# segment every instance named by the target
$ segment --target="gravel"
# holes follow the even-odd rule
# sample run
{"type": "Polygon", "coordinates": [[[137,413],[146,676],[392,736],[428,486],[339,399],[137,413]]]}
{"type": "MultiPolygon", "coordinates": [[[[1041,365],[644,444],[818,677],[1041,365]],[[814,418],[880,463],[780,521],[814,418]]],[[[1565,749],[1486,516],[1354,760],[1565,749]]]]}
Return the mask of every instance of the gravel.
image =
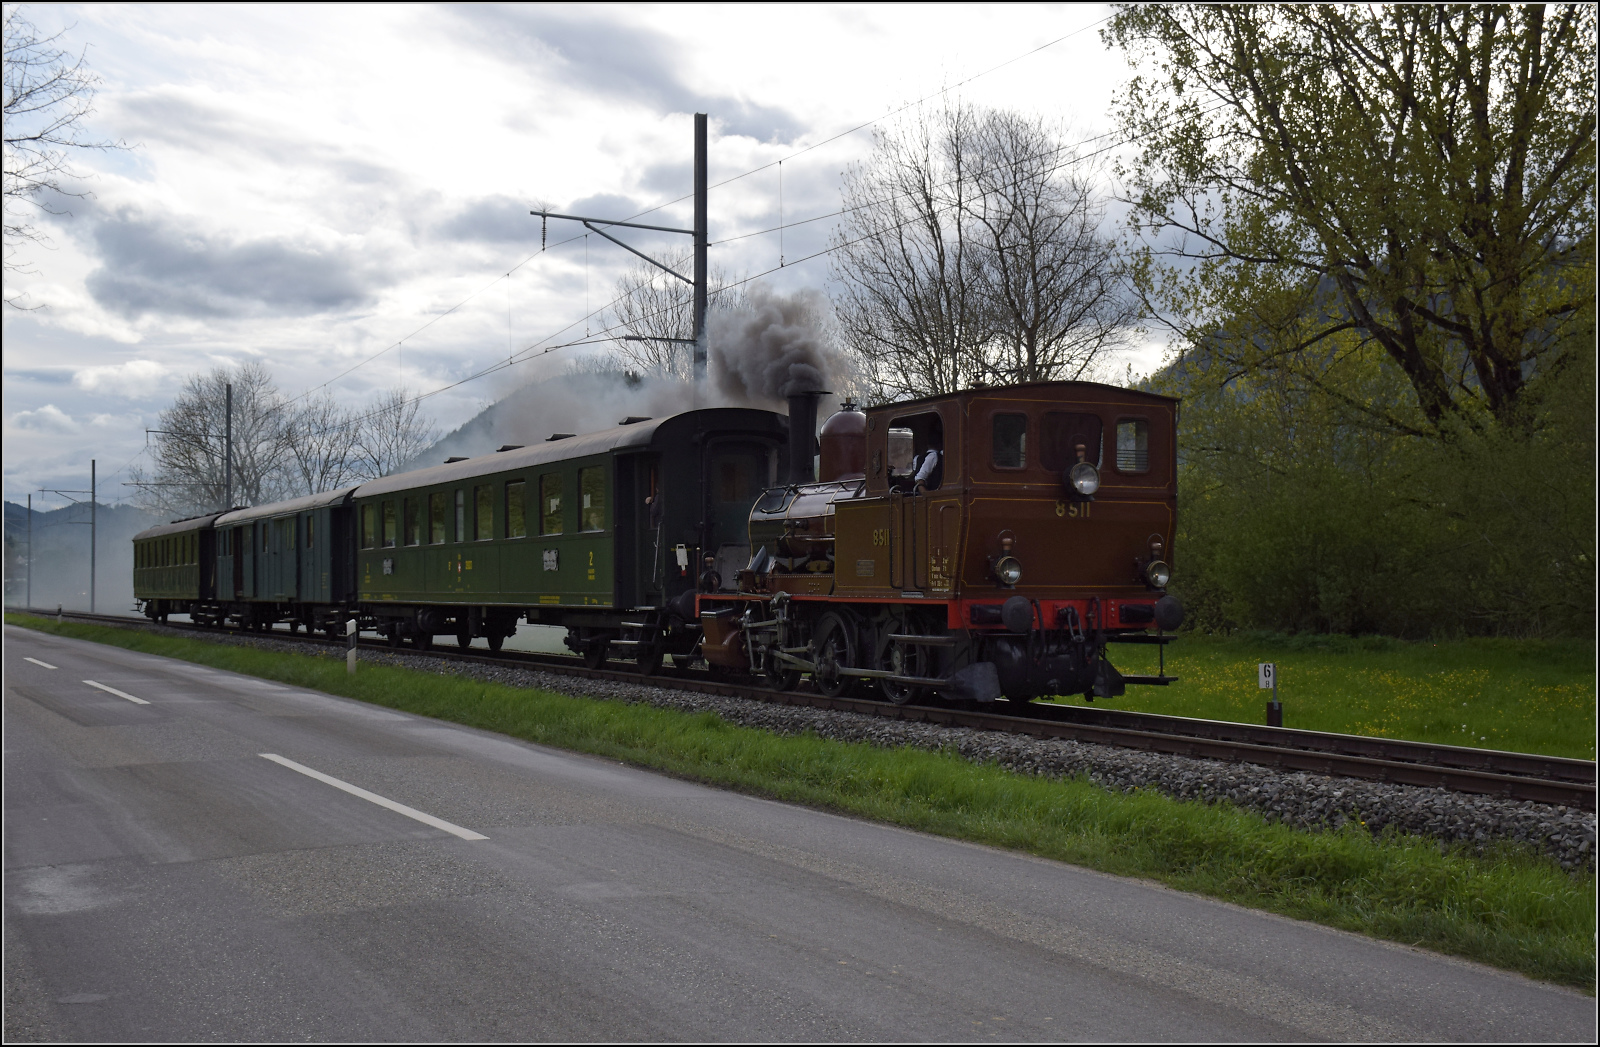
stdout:
{"type": "MultiPolygon", "coordinates": [[[[1501,841],[1523,842],[1550,855],[1569,871],[1595,869],[1596,815],[1575,808],[1455,792],[1437,788],[1378,782],[1140,751],[1066,739],[1037,739],[1022,735],[888,719],[867,714],[770,703],[621,681],[582,678],[525,668],[452,661],[429,655],[362,649],[361,660],[424,669],[508,685],[693,712],[713,711],[730,723],[785,734],[813,733],[834,740],[942,751],[1018,773],[1054,778],[1081,776],[1110,791],[1153,789],[1178,799],[1229,803],[1296,827],[1316,831],[1357,822],[1376,834],[1386,829],[1465,845],[1481,853],[1501,841]]],[[[210,634],[205,639],[302,654],[308,653],[304,643],[235,634],[210,634]]],[[[343,658],[343,650],[315,649],[326,656],[343,658]]],[[[196,638],[190,630],[162,629],[170,634],[196,638]]]]}

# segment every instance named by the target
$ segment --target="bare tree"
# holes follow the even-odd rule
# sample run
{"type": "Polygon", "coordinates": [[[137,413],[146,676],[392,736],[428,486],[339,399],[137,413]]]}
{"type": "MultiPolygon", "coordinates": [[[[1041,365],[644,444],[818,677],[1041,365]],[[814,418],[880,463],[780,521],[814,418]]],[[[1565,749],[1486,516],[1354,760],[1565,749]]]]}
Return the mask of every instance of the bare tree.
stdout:
{"type": "MultiPolygon", "coordinates": [[[[29,262],[20,254],[23,243],[48,243],[48,236],[33,223],[38,214],[62,215],[52,197],[82,198],[88,194],[69,185],[83,176],[71,166],[71,150],[125,148],[121,143],[90,138],[83,124],[93,111],[92,102],[99,77],[88,69],[83,51],[75,57],[56,45],[64,33],[45,36],[21,14],[18,5],[8,5],[4,15],[3,69],[4,90],[4,270],[27,274],[29,262]]],[[[21,309],[22,293],[5,297],[6,304],[21,309]]]]}
{"type": "Polygon", "coordinates": [[[338,489],[358,479],[354,450],[357,421],[351,412],[339,405],[329,390],[325,390],[305,400],[288,420],[284,435],[286,452],[285,464],[291,486],[296,494],[309,494],[338,489]]]}
{"type": "Polygon", "coordinates": [[[836,308],[843,337],[877,399],[942,394],[979,382],[1005,383],[1092,375],[1107,352],[1122,343],[1138,314],[1126,294],[1118,251],[1100,232],[1103,210],[1089,174],[1081,171],[1059,134],[1039,120],[1004,111],[976,110],[953,104],[876,133],[873,157],[845,172],[843,192],[845,215],[833,234],[836,308]]]}
{"type": "MultiPolygon", "coordinates": [[[[693,291],[691,286],[641,261],[631,266],[616,283],[617,303],[611,308],[612,324],[620,336],[613,353],[617,363],[628,370],[645,377],[673,378],[688,381],[693,379],[693,310],[693,291]]],[[[708,274],[708,310],[736,308],[743,302],[743,294],[738,288],[730,288],[723,270],[713,267],[708,274]]]]}
{"type": "Polygon", "coordinates": [[[990,314],[993,334],[982,358],[989,379],[1000,384],[1057,379],[1078,379],[1092,375],[1108,350],[1123,346],[1140,313],[1134,299],[1125,292],[1124,270],[1114,243],[1100,234],[1104,212],[1088,173],[1077,166],[1073,154],[1041,120],[1006,111],[992,111],[979,122],[972,139],[973,160],[969,165],[976,188],[967,205],[981,298],[990,314]]]}
{"type": "Polygon", "coordinates": [[[980,375],[981,348],[990,338],[990,321],[979,297],[979,282],[968,240],[966,215],[974,188],[968,165],[975,115],[957,104],[933,115],[921,110],[910,120],[876,131],[873,156],[845,171],[842,194],[845,214],[832,236],[836,312],[845,346],[859,361],[863,377],[879,399],[952,392],[980,375]]]}
{"type": "Polygon", "coordinates": [[[232,503],[246,505],[270,501],[288,492],[283,469],[287,450],[284,401],[265,366],[255,360],[233,368],[221,367],[188,378],[172,406],[160,413],[159,431],[151,434],[151,467],[132,469],[132,480],[140,489],[136,500],[147,512],[185,516],[227,508],[226,467],[227,385],[233,385],[233,432],[232,503]]]}
{"type": "Polygon", "coordinates": [[[377,395],[349,430],[352,434],[352,473],[362,479],[372,479],[399,471],[413,462],[438,439],[438,431],[420,411],[420,402],[398,387],[377,395]]]}

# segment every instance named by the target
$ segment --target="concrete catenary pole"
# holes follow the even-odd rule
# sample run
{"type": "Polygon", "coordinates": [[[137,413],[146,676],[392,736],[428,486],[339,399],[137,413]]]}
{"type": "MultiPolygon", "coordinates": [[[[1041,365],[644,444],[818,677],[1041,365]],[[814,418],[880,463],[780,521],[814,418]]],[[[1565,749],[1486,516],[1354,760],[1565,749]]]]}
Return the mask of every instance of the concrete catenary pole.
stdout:
{"type": "Polygon", "coordinates": [[[225,496],[223,509],[231,509],[233,505],[232,485],[233,437],[232,429],[233,401],[232,386],[230,382],[226,387],[225,432],[225,496]]]}
{"type": "Polygon", "coordinates": [[[97,465],[96,460],[91,460],[91,486],[90,490],[91,498],[90,502],[91,516],[90,524],[91,528],[91,549],[90,606],[89,610],[91,614],[95,613],[96,589],[96,554],[97,548],[96,509],[97,465]]]}
{"type": "Polygon", "coordinates": [[[694,209],[693,239],[694,267],[693,285],[694,301],[694,377],[697,382],[704,379],[707,365],[707,341],[706,328],[707,292],[707,114],[697,112],[694,117],[694,209]]]}
{"type": "Polygon", "coordinates": [[[32,608],[31,593],[32,547],[31,537],[33,518],[31,506],[31,492],[27,497],[27,568],[26,601],[25,606],[32,608]]]}

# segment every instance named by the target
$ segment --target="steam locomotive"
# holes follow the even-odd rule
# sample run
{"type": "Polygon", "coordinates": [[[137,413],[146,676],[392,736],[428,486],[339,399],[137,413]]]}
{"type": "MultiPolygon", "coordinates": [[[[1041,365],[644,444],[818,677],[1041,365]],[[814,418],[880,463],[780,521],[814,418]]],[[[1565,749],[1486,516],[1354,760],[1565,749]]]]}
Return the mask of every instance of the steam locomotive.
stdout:
{"type": "Polygon", "coordinates": [[[312,496],[173,522],[135,535],[135,595],[148,617],[188,614],[197,624],[266,630],[278,623],[342,636],[347,622],[421,650],[450,635],[464,648],[481,636],[496,651],[521,623],[563,627],[567,646],[593,667],[623,657],[649,674],[668,660],[721,673],[756,674],[783,690],[807,676],[826,694],[875,691],[897,704],[933,696],[979,702],[1060,694],[1115,697],[1130,683],[1166,685],[1170,676],[1123,676],[1107,657],[1108,644],[1170,642],[1184,612],[1166,591],[1175,514],[1175,399],[1091,383],[1049,382],[968,391],[858,410],[848,402],[817,431],[817,392],[790,395],[788,415],[740,407],[693,410],[660,419],[630,417],[600,433],[567,434],[312,496]]]}

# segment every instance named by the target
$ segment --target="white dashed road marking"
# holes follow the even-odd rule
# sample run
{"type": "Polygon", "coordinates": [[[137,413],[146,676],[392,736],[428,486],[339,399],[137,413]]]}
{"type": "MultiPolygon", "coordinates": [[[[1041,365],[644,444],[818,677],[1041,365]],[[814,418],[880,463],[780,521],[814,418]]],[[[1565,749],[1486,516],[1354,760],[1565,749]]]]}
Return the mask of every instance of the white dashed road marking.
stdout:
{"type": "Polygon", "coordinates": [[[24,660],[47,669],[54,670],[58,668],[58,667],[32,657],[25,657],[24,660]]]}
{"type": "Polygon", "coordinates": [[[257,755],[358,797],[468,841],[484,840],[488,837],[419,811],[312,769],[276,754],[263,753],[257,755]]]}
{"type": "Polygon", "coordinates": [[[139,705],[146,705],[151,703],[143,699],[132,695],[117,689],[92,680],[81,681],[90,686],[109,693],[139,705]]]}

